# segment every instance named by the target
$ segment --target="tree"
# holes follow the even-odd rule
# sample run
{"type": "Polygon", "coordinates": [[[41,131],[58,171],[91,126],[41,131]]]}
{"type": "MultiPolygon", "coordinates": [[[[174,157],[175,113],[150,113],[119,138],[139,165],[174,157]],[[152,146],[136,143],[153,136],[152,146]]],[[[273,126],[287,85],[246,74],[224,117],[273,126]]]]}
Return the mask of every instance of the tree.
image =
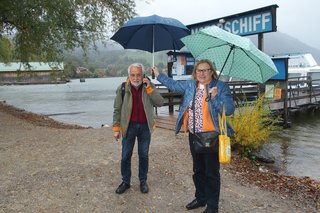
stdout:
{"type": "Polygon", "coordinates": [[[11,51],[8,47],[12,46],[13,54],[14,59],[24,62],[28,62],[33,60],[52,61],[62,60],[62,53],[66,50],[72,50],[79,47],[83,49],[85,54],[91,47],[96,47],[96,41],[100,41],[109,37],[108,33],[112,32],[119,28],[125,21],[136,15],[135,10],[135,0],[9,0],[0,0],[0,61],[7,61],[11,51]],[[12,43],[12,45],[7,44],[9,39],[12,43]]]}
{"type": "Polygon", "coordinates": [[[12,51],[10,40],[4,37],[1,37],[0,35],[0,59],[4,62],[6,63],[10,61],[12,57],[12,53],[11,49],[12,51]]]}

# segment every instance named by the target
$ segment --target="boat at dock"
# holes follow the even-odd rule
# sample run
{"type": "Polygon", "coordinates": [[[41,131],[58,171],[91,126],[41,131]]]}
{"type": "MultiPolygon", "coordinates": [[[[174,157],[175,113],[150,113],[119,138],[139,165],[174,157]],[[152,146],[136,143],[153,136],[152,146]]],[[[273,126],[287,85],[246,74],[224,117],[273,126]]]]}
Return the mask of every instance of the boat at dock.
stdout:
{"type": "Polygon", "coordinates": [[[320,73],[320,66],[319,66],[314,58],[311,53],[291,53],[286,56],[289,58],[288,63],[288,70],[289,78],[292,77],[300,77],[311,76],[317,73],[320,73]]]}
{"type": "MultiPolygon", "coordinates": [[[[289,54],[278,55],[276,56],[287,57],[288,57],[288,80],[293,79],[295,78],[301,80],[309,78],[313,79],[320,79],[320,67],[317,62],[314,58],[311,53],[287,53],[289,54]]],[[[320,82],[315,82],[318,83],[320,86],[320,82]]],[[[302,86],[307,86],[305,85],[299,85],[302,86]]]]}

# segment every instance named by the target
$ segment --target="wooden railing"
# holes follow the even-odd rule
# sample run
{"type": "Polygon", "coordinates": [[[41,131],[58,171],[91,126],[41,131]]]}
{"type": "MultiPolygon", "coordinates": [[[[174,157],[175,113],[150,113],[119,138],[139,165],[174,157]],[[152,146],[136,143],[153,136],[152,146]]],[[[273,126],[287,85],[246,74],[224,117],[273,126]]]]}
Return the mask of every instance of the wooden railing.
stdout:
{"type": "Polygon", "coordinates": [[[311,103],[313,98],[317,99],[318,97],[320,101],[320,79],[312,79],[309,77],[299,77],[295,78],[289,78],[288,81],[288,95],[289,107],[293,107],[290,101],[294,101],[295,105],[297,106],[296,100],[307,99],[309,99],[310,104],[311,103]]]}
{"type": "MultiPolygon", "coordinates": [[[[311,104],[311,99],[316,99],[318,103],[320,100],[320,79],[312,79],[309,77],[305,77],[303,78],[292,78],[288,79],[288,98],[289,108],[293,107],[291,103],[292,101],[294,102],[300,99],[309,99],[311,104]]],[[[256,100],[260,92],[265,92],[259,86],[264,86],[257,83],[242,81],[236,81],[232,82],[227,82],[229,86],[234,100],[237,106],[242,103],[245,102],[256,100]]],[[[177,93],[172,92],[168,92],[163,85],[159,84],[156,86],[163,89],[162,95],[165,99],[165,103],[164,106],[169,106],[169,114],[174,114],[174,106],[182,104],[182,95],[177,93]]],[[[271,103],[284,102],[284,99],[275,100],[271,101],[271,103]]]]}
{"type": "MultiPolygon", "coordinates": [[[[169,110],[169,114],[174,114],[174,107],[175,105],[179,105],[179,107],[182,103],[182,95],[178,93],[170,92],[163,92],[165,93],[161,93],[162,97],[166,100],[165,101],[163,106],[168,106],[169,110]]],[[[156,112],[157,114],[157,110],[156,108],[156,112]]]]}

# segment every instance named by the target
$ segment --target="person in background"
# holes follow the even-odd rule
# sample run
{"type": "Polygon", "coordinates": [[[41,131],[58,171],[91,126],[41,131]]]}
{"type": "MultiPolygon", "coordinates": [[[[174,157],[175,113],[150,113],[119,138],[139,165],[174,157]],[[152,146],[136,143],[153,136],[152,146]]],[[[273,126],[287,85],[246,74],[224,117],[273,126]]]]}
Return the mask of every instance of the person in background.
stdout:
{"type": "MultiPolygon", "coordinates": [[[[176,81],[162,73],[159,73],[158,69],[154,67],[152,71],[157,78],[157,80],[167,87],[171,91],[179,93],[183,95],[183,101],[176,123],[175,132],[177,135],[183,125],[185,132],[189,130],[189,144],[193,162],[193,178],[195,189],[195,199],[185,206],[189,210],[206,206],[204,213],[217,213],[219,208],[220,182],[220,168],[218,152],[200,154],[195,152],[193,144],[193,118],[195,121],[195,132],[215,131],[219,132],[218,113],[221,113],[224,106],[227,115],[233,114],[235,107],[229,86],[225,83],[217,79],[217,75],[215,66],[210,60],[199,60],[195,66],[192,75],[194,79],[183,81],[176,81]],[[195,98],[195,118],[193,116],[192,104],[195,93],[195,98]]],[[[228,132],[229,136],[234,133],[228,122],[228,132]]]]}
{"type": "Polygon", "coordinates": [[[131,159],[136,138],[137,137],[139,161],[139,171],[140,189],[142,193],[148,193],[149,189],[147,182],[148,167],[149,161],[148,159],[149,147],[151,139],[151,133],[155,127],[154,110],[154,106],[159,107],[163,105],[163,98],[154,85],[144,74],[144,66],[139,63],[133,63],[128,68],[128,78],[125,84],[124,91],[122,91],[122,84],[117,88],[116,95],[114,102],[113,122],[114,138],[118,141],[122,135],[122,145],[121,168],[122,182],[116,190],[116,194],[122,194],[130,187],[131,177],[131,159]]]}

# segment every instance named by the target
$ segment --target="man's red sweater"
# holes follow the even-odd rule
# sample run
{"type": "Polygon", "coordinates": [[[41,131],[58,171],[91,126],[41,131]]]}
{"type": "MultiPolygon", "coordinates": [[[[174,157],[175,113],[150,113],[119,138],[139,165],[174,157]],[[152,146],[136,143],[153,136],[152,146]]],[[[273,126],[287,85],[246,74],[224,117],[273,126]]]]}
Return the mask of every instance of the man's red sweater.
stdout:
{"type": "Polygon", "coordinates": [[[138,89],[131,85],[132,101],[132,111],[130,121],[133,122],[137,122],[142,123],[147,122],[146,114],[145,113],[143,104],[142,99],[142,91],[143,85],[141,85],[138,89]]]}

